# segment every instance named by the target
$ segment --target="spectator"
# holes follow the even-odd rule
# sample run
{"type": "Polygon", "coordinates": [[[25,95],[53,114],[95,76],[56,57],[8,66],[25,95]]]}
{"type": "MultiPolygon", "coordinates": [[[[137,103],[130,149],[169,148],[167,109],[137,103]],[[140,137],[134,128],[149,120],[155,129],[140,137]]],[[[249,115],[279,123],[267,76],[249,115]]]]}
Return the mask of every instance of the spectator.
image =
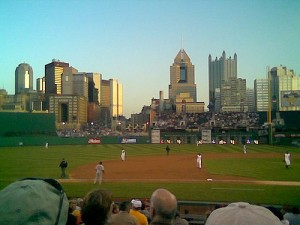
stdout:
{"type": "Polygon", "coordinates": [[[105,225],[107,221],[111,216],[112,206],[113,202],[112,200],[112,196],[111,192],[103,189],[96,189],[96,190],[89,192],[84,198],[81,212],[82,220],[83,221],[85,225],[105,225]]]}
{"type": "Polygon", "coordinates": [[[189,225],[189,224],[187,220],[180,217],[180,214],[178,210],[176,213],[174,223],[173,221],[172,225],[189,225]]]}
{"type": "Polygon", "coordinates": [[[284,219],[288,220],[290,225],[300,225],[300,219],[299,208],[297,207],[293,207],[291,211],[292,212],[286,212],[283,217],[284,217],[284,219]]]}
{"type": "Polygon", "coordinates": [[[83,201],[83,199],[81,198],[77,198],[76,202],[77,200],[77,204],[76,209],[80,210],[80,212],[82,207],[83,201]]]}
{"type": "Polygon", "coordinates": [[[66,225],[76,225],[77,224],[77,220],[75,216],[69,212],[68,215],[68,217],[66,225]]]}
{"type": "Polygon", "coordinates": [[[113,202],[112,214],[118,214],[119,212],[119,208],[118,204],[114,203],[113,202]]]}
{"type": "Polygon", "coordinates": [[[289,225],[289,221],[283,218],[283,214],[282,213],[279,209],[272,206],[265,207],[268,209],[276,216],[277,216],[282,223],[284,225],[289,225]]]}
{"type": "Polygon", "coordinates": [[[7,224],[24,224],[29,225],[44,224],[63,225],[67,224],[69,203],[67,197],[60,184],[56,180],[52,179],[28,178],[14,182],[0,191],[0,224],[4,225],[7,224]]]}
{"type": "Polygon", "coordinates": [[[176,213],[177,209],[177,202],[176,198],[172,193],[165,189],[160,188],[160,189],[155,190],[152,195],[150,201],[151,225],[156,225],[160,224],[171,225],[176,213]]]}
{"type": "Polygon", "coordinates": [[[113,225],[138,225],[138,221],[137,221],[136,217],[133,216],[129,214],[130,208],[130,203],[125,201],[126,202],[122,202],[119,206],[120,212],[117,214],[112,215],[112,218],[110,224],[113,225]]]}
{"type": "Polygon", "coordinates": [[[138,225],[148,225],[148,221],[146,216],[139,211],[140,209],[141,211],[142,203],[141,201],[137,199],[133,199],[131,202],[131,209],[129,213],[133,216],[136,217],[137,221],[138,221],[138,225]]]}
{"type": "Polygon", "coordinates": [[[76,218],[76,224],[78,225],[82,223],[81,216],[81,211],[78,209],[77,204],[77,200],[70,200],[69,203],[69,210],[72,215],[76,218]]]}
{"type": "Polygon", "coordinates": [[[142,206],[140,212],[146,216],[149,224],[151,221],[150,213],[149,202],[144,201],[140,201],[142,202],[142,206]]]}
{"type": "Polygon", "coordinates": [[[214,210],[209,216],[206,222],[206,225],[239,225],[243,224],[252,225],[282,225],[281,221],[274,215],[271,211],[264,207],[255,205],[250,205],[249,203],[241,202],[232,203],[225,207],[214,210]]]}

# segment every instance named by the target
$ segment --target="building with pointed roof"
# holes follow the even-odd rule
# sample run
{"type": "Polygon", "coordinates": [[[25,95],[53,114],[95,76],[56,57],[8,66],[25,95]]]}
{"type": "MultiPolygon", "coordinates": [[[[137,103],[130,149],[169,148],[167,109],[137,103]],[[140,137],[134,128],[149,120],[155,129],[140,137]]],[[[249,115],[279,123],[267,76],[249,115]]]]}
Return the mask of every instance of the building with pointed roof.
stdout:
{"type": "Polygon", "coordinates": [[[185,102],[197,102],[196,86],[195,81],[194,65],[192,64],[190,59],[189,57],[183,48],[181,48],[174,60],[174,62],[170,67],[170,77],[169,94],[169,98],[173,104],[185,102]]]}

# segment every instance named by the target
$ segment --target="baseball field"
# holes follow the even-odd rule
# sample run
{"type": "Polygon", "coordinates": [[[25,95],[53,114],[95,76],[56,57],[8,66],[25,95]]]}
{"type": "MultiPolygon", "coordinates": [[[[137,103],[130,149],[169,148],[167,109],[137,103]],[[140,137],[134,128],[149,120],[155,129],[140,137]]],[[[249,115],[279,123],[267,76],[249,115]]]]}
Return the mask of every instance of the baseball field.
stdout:
{"type": "Polygon", "coordinates": [[[166,155],[165,144],[136,144],[78,145],[66,145],[54,146],[50,144],[48,149],[43,146],[0,147],[0,189],[21,178],[30,177],[55,178],[63,185],[68,197],[82,197],[89,191],[99,187],[111,190],[115,199],[140,198],[149,198],[154,189],[161,187],[169,189],[177,196],[178,200],[210,202],[223,202],[244,201],[255,204],[290,205],[300,206],[300,149],[295,147],[260,145],[247,145],[247,154],[243,154],[242,145],[215,145],[209,144],[196,146],[191,144],[170,144],[170,155],[166,155]],[[94,185],[95,166],[101,160],[105,168],[102,185],[94,185]],[[62,158],[68,160],[67,179],[60,179],[60,171],[59,164],[62,158]],[[285,151],[291,152],[291,166],[287,169],[283,160],[285,151]],[[203,165],[201,169],[196,167],[196,156],[198,152],[202,154],[203,165]],[[126,160],[122,163],[120,156],[122,147],[126,150],[126,160]]]}

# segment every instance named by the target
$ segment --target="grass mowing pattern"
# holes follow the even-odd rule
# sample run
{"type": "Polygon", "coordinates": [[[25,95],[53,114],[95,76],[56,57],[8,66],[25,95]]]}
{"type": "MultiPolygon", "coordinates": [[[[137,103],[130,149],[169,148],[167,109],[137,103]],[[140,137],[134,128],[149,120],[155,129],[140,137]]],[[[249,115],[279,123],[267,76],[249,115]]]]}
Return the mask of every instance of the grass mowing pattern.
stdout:
{"type": "MultiPolygon", "coordinates": [[[[108,144],[106,145],[94,145],[50,146],[48,150],[43,146],[4,148],[0,148],[0,190],[10,183],[18,179],[26,177],[46,177],[59,178],[60,171],[58,166],[62,158],[66,158],[69,162],[69,170],[88,163],[94,163],[100,160],[112,160],[119,159],[121,148],[125,147],[128,157],[133,157],[157,155],[165,155],[165,145],[157,144],[153,144],[141,145],[137,144],[125,145],[108,144]]],[[[173,191],[179,200],[211,201],[218,202],[246,201],[252,203],[263,204],[299,205],[300,201],[300,187],[296,186],[285,186],[263,185],[246,184],[214,183],[205,182],[201,183],[165,183],[161,182],[145,183],[105,183],[100,187],[112,190],[116,198],[148,198],[151,194],[153,190],[159,187],[163,187],[173,191]]],[[[299,148],[288,148],[292,155],[292,167],[286,170],[282,161],[286,147],[262,145],[247,145],[248,155],[244,158],[230,158],[206,159],[204,165],[210,173],[250,177],[254,180],[271,180],[300,181],[299,171],[300,157],[299,148]],[[279,153],[278,158],[269,158],[265,155],[264,158],[251,158],[251,153],[259,153],[266,154],[279,153]]],[[[196,154],[200,152],[205,156],[206,153],[231,153],[242,154],[242,145],[202,145],[200,146],[184,144],[186,145],[170,145],[171,149],[170,154],[196,154]]],[[[68,196],[78,197],[83,196],[89,191],[97,187],[90,183],[66,183],[63,184],[68,196]]]]}

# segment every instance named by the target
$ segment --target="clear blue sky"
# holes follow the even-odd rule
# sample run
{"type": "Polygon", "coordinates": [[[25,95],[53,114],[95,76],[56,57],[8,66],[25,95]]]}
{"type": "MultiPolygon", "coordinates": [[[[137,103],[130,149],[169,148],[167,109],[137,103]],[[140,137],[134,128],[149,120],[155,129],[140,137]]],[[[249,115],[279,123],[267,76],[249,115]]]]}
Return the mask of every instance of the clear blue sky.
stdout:
{"type": "Polygon", "coordinates": [[[106,0],[72,0],[2,0],[0,4],[0,88],[5,88],[10,94],[14,94],[14,72],[19,63],[27,62],[32,66],[34,73],[34,88],[36,78],[43,77],[45,64],[50,63],[53,58],[67,62],[81,72],[98,72],[102,74],[104,80],[114,78],[123,84],[124,104],[124,115],[128,117],[132,113],[138,113],[144,105],[150,105],[151,99],[159,97],[159,91],[164,91],[164,97],[168,99],[169,69],[181,47],[181,37],[183,37],[183,46],[195,67],[198,101],[204,101],[207,107],[208,101],[208,55],[211,54],[213,59],[221,56],[224,49],[228,57],[237,54],[238,60],[238,77],[247,79],[247,87],[253,87],[253,79],[266,77],[266,66],[274,67],[281,64],[300,73],[300,1],[296,0],[153,0],[106,0]]]}

